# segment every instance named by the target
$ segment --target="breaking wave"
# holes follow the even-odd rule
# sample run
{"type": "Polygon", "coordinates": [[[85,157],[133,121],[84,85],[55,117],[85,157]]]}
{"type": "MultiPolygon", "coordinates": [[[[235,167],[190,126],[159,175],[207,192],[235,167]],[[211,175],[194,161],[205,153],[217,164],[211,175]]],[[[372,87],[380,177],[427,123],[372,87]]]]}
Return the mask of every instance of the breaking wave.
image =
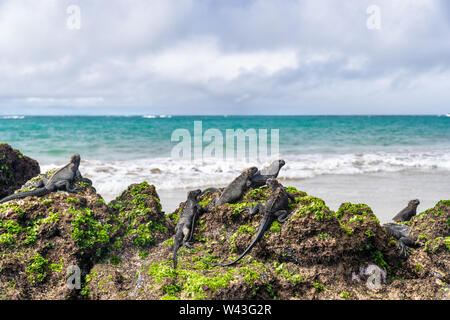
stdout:
{"type": "Polygon", "coordinates": [[[141,117],[143,118],[150,119],[159,118],[157,117],[162,118],[172,118],[172,115],[145,115],[143,116],[141,117]]]}
{"type": "Polygon", "coordinates": [[[0,119],[23,119],[26,117],[24,116],[0,116],[0,119]]]}
{"type": "MultiPolygon", "coordinates": [[[[81,167],[82,174],[93,180],[97,191],[109,200],[120,194],[128,185],[141,182],[145,180],[163,190],[201,188],[212,186],[224,186],[237,176],[242,169],[254,165],[261,168],[270,162],[223,161],[212,159],[196,162],[186,161],[169,158],[153,158],[147,159],[117,161],[83,160],[81,167]]],[[[280,180],[299,180],[324,175],[359,175],[387,172],[396,172],[410,170],[428,171],[433,170],[443,170],[450,171],[450,154],[433,152],[399,153],[380,153],[319,154],[292,155],[282,156],[286,163],[279,175],[280,180]]],[[[42,172],[59,165],[49,164],[41,166],[42,172]]]]}

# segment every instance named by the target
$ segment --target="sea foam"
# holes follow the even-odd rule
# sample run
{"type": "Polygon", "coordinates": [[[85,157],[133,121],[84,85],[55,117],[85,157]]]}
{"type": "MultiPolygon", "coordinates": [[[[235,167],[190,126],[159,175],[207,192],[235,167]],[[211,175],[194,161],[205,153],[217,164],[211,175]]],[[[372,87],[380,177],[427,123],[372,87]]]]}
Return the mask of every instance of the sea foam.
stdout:
{"type": "MultiPolygon", "coordinates": [[[[145,181],[155,185],[160,190],[188,189],[225,186],[237,176],[243,168],[249,167],[254,165],[261,168],[268,164],[269,160],[263,162],[238,160],[230,161],[211,159],[194,162],[169,158],[152,158],[145,159],[117,161],[83,160],[80,169],[83,175],[93,180],[94,185],[99,193],[109,200],[120,194],[128,185],[145,181]]],[[[410,170],[423,171],[434,171],[441,170],[450,171],[450,154],[425,152],[417,153],[379,153],[319,154],[289,155],[280,157],[286,160],[286,164],[282,169],[279,176],[281,181],[294,180],[300,180],[325,175],[361,175],[386,172],[397,172],[410,170]]],[[[42,172],[62,164],[49,164],[41,166],[42,172]]]]}
{"type": "Polygon", "coordinates": [[[0,119],[23,119],[26,117],[24,116],[0,116],[0,119]]]}

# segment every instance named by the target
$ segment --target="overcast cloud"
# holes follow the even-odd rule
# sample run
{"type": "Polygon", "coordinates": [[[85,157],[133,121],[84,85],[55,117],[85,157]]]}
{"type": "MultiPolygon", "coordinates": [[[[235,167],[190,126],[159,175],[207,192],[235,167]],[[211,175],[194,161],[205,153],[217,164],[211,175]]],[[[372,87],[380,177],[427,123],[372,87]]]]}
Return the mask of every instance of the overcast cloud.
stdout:
{"type": "Polygon", "coordinates": [[[100,0],[0,0],[0,114],[137,114],[426,114],[450,113],[450,5],[448,1],[418,0],[345,0],[278,1],[198,0],[100,0]],[[380,7],[380,30],[369,29],[366,24],[371,15],[365,11],[371,4],[380,7]],[[73,30],[67,27],[67,19],[73,16],[66,9],[71,5],[79,6],[81,15],[81,28],[73,30]]]}

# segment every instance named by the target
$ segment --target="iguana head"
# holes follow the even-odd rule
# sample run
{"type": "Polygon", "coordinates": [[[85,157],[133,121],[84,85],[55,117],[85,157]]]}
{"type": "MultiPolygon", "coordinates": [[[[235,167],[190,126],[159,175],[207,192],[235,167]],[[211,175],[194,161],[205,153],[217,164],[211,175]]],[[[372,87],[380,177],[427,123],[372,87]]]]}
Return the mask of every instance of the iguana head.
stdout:
{"type": "Polygon", "coordinates": [[[71,163],[78,165],[80,164],[81,158],[79,154],[73,154],[71,158],[71,163]]]}
{"type": "Polygon", "coordinates": [[[196,201],[194,200],[198,199],[196,198],[201,195],[202,191],[200,189],[196,189],[198,190],[189,191],[187,197],[188,195],[188,199],[196,201]]]}
{"type": "MultiPolygon", "coordinates": [[[[281,159],[277,160],[275,160],[271,162],[268,168],[268,173],[270,174],[274,174],[278,173],[281,168],[285,165],[285,161],[281,159]]],[[[266,170],[262,170],[267,172],[267,168],[266,170]]]]}
{"type": "Polygon", "coordinates": [[[257,173],[258,169],[257,167],[251,167],[243,170],[245,171],[243,172],[247,172],[248,176],[251,177],[252,177],[257,173]]]}
{"type": "Polygon", "coordinates": [[[421,202],[417,199],[412,199],[414,200],[410,200],[408,203],[408,207],[409,207],[413,209],[417,208],[417,207],[420,203],[421,202]]]}
{"type": "Polygon", "coordinates": [[[266,184],[268,185],[271,190],[272,191],[274,191],[279,185],[279,181],[278,183],[277,179],[273,178],[268,178],[266,184]]]}

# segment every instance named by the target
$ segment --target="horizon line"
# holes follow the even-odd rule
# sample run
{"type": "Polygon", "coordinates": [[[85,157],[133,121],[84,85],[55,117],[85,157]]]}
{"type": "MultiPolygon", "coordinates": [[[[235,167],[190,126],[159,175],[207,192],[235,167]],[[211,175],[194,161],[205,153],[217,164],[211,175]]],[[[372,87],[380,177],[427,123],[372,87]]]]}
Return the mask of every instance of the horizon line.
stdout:
{"type": "Polygon", "coordinates": [[[147,117],[152,116],[159,117],[163,116],[164,117],[182,116],[195,117],[215,116],[216,117],[240,117],[263,116],[271,116],[275,117],[280,116],[343,116],[446,116],[450,115],[450,113],[434,114],[431,113],[427,114],[408,114],[403,114],[0,114],[0,117],[36,117],[55,116],[74,117],[78,116],[89,117],[103,116],[122,117],[147,117]]]}

